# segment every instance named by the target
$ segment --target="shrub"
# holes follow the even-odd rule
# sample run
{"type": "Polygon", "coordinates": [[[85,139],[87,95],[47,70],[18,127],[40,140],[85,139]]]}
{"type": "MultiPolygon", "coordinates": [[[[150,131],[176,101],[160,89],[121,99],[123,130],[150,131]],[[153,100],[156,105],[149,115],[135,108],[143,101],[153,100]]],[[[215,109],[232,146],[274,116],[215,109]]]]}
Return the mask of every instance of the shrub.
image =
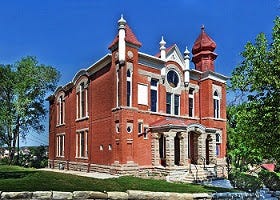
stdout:
{"type": "Polygon", "coordinates": [[[237,188],[238,189],[249,192],[254,192],[262,187],[262,183],[260,179],[258,177],[254,176],[239,172],[235,172],[235,173],[230,174],[229,179],[230,177],[231,184],[237,188]]]}
{"type": "Polygon", "coordinates": [[[271,190],[276,191],[276,190],[280,190],[280,178],[275,172],[271,172],[264,170],[263,170],[258,174],[260,179],[264,184],[265,186],[271,190]]]}

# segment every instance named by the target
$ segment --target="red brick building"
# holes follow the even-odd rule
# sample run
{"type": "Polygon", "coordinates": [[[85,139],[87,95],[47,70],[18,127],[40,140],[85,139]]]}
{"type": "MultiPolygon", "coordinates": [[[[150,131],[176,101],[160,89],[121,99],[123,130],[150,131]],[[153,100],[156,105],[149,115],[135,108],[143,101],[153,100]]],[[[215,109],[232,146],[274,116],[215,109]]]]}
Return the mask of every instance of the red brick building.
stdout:
{"type": "Polygon", "coordinates": [[[69,84],[58,88],[54,94],[48,98],[50,104],[49,145],[49,167],[76,170],[134,174],[138,175],[157,174],[169,175],[175,171],[181,171],[190,176],[194,169],[201,169],[200,177],[194,177],[194,179],[205,178],[210,172],[214,176],[225,176],[226,138],[226,77],[215,72],[214,61],[218,55],[214,52],[216,44],[206,33],[203,27],[192,49],[192,60],[196,69],[189,68],[190,53],[187,49],[182,55],[176,44],[167,48],[163,37],[160,43],[160,53],[154,56],[143,53],[139,51],[141,44],[123,18],[118,21],[118,34],[109,47],[110,52],[87,69],[80,70],[69,84]]]}

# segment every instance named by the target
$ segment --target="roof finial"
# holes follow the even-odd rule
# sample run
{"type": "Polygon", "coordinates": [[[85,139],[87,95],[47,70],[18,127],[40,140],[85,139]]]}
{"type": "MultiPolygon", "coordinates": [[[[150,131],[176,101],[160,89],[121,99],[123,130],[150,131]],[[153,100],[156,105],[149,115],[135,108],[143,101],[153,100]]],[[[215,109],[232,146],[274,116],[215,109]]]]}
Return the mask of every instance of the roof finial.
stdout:
{"type": "Polygon", "coordinates": [[[119,28],[124,28],[125,24],[126,26],[126,21],[123,17],[123,14],[121,14],[121,18],[118,20],[119,28]]]}
{"type": "Polygon", "coordinates": [[[163,38],[163,35],[160,42],[160,47],[161,51],[163,49],[165,49],[165,45],[166,43],[163,38]]]}
{"type": "Polygon", "coordinates": [[[190,53],[186,45],[186,48],[184,52],[184,57],[185,59],[189,59],[190,57],[189,58],[190,53]]]}
{"type": "Polygon", "coordinates": [[[202,32],[204,32],[205,28],[204,24],[202,24],[201,29],[202,32]]]}

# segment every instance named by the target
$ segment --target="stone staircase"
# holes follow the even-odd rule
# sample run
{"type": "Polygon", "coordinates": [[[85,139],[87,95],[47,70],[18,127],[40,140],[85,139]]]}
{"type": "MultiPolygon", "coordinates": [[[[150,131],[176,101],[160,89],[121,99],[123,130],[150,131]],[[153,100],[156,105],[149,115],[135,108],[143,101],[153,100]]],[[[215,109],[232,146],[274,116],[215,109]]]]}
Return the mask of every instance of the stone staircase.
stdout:
{"type": "Polygon", "coordinates": [[[195,165],[191,164],[189,169],[184,171],[174,171],[172,172],[166,177],[167,181],[174,182],[186,182],[190,183],[208,181],[217,178],[215,166],[213,165],[206,165],[208,166],[200,165],[195,165]]]}

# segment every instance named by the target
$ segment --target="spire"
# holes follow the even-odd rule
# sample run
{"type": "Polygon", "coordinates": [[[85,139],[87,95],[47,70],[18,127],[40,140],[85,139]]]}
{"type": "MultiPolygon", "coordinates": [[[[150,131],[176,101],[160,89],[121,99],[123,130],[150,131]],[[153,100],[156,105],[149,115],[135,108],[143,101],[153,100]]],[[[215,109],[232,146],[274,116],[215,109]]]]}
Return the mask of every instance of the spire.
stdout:
{"type": "Polygon", "coordinates": [[[192,61],[193,61],[195,65],[195,69],[199,70],[200,71],[206,71],[211,70],[209,71],[214,71],[214,60],[216,59],[217,55],[214,51],[216,47],[216,43],[211,39],[205,31],[205,27],[203,24],[201,27],[201,32],[197,39],[196,40],[193,46],[192,51],[193,56],[192,61]]]}
{"type": "Polygon", "coordinates": [[[165,45],[166,43],[163,38],[163,35],[161,39],[161,40],[159,44],[160,44],[160,47],[161,59],[164,60],[166,59],[166,49],[165,45]]]}
{"type": "Polygon", "coordinates": [[[121,14],[121,18],[118,20],[119,30],[121,28],[125,28],[126,22],[127,21],[123,18],[123,14],[121,14]]]}
{"type": "Polygon", "coordinates": [[[184,70],[184,82],[186,86],[189,82],[189,73],[190,65],[189,67],[190,59],[190,55],[189,57],[190,53],[186,45],[186,48],[184,52],[184,59],[185,63],[184,70]]]}
{"type": "Polygon", "coordinates": [[[123,17],[123,15],[121,15],[121,17],[119,21],[118,20],[119,29],[118,27],[119,31],[119,35],[118,33],[119,37],[118,45],[119,51],[119,61],[120,63],[124,63],[125,61],[125,48],[126,50],[125,43],[125,35],[126,37],[125,28],[126,22],[123,17]]]}

